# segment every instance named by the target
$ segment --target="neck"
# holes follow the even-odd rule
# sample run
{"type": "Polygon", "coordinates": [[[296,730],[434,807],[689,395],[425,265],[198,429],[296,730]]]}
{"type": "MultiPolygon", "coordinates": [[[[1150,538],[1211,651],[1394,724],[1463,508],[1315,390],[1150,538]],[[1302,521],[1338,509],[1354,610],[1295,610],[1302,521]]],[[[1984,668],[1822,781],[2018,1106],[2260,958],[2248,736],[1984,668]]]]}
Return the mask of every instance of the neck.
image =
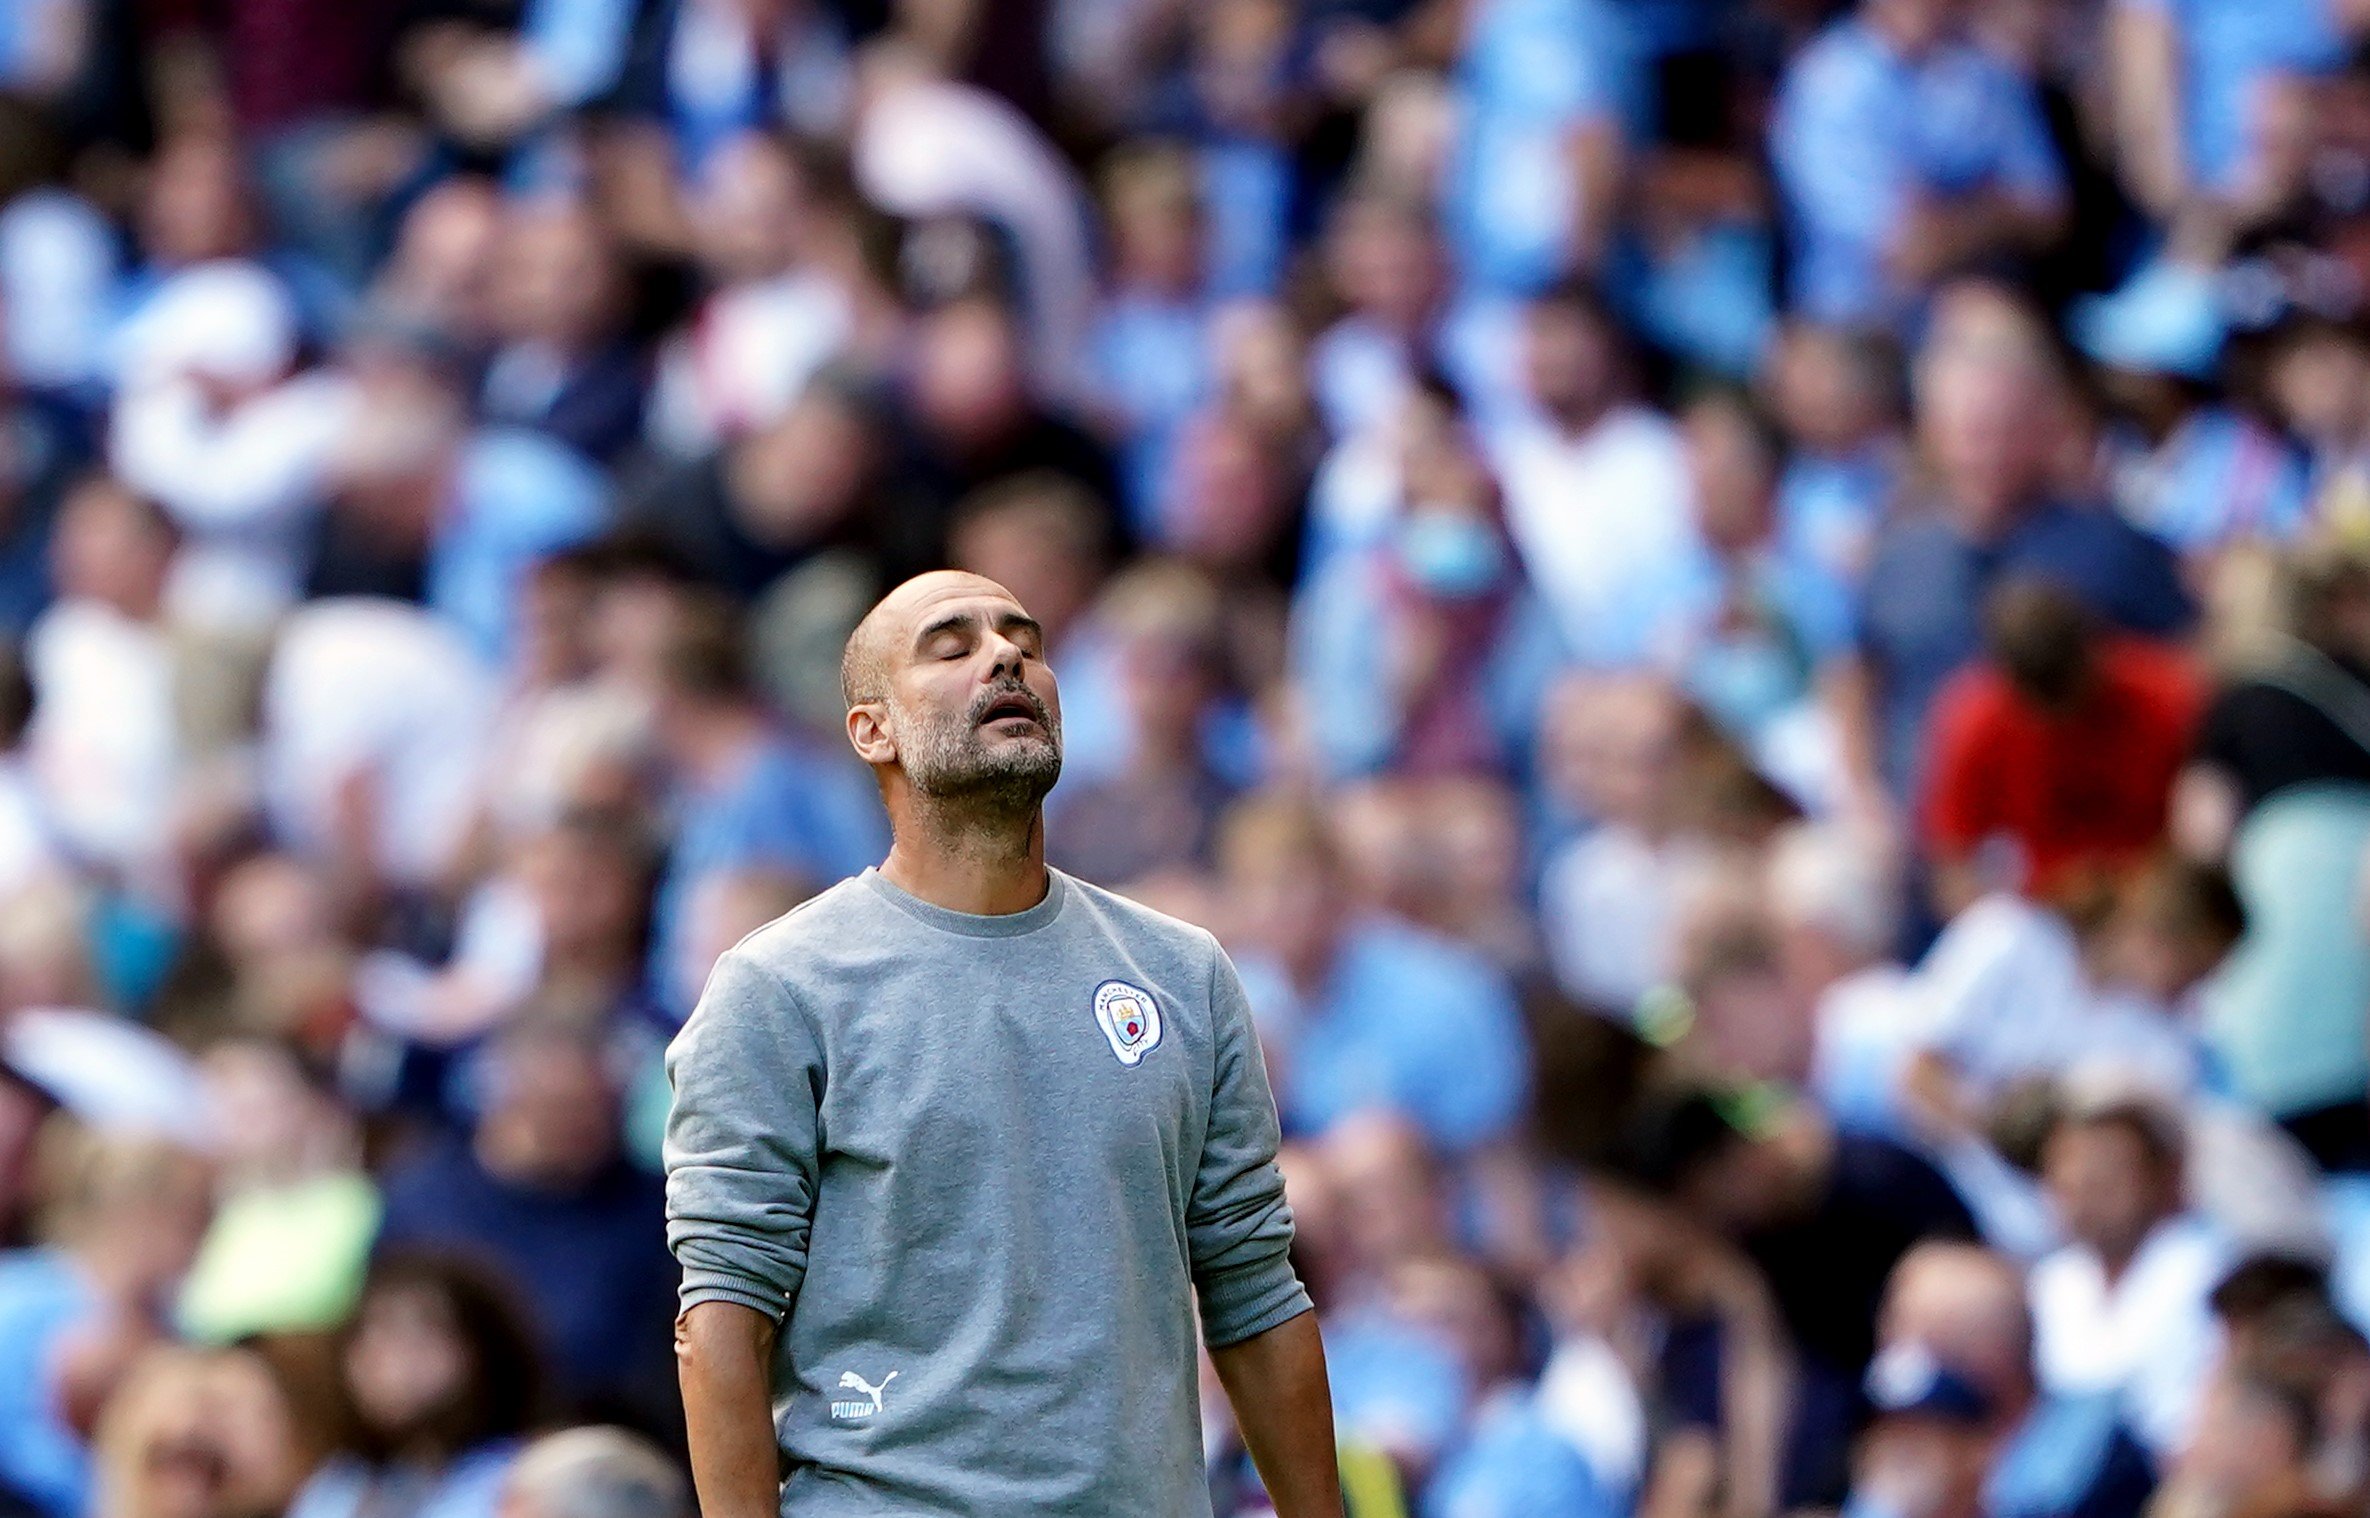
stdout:
{"type": "Polygon", "coordinates": [[[962,810],[917,797],[895,831],[894,842],[881,868],[882,877],[922,901],[944,909],[975,915],[1001,916],[1028,910],[1043,901],[1049,889],[1041,805],[1033,803],[1023,812],[962,810]]]}
{"type": "Polygon", "coordinates": [[[1609,395],[1556,407],[1551,413],[1554,424],[1566,438],[1577,439],[1593,431],[1614,407],[1615,399],[1609,395]]]}

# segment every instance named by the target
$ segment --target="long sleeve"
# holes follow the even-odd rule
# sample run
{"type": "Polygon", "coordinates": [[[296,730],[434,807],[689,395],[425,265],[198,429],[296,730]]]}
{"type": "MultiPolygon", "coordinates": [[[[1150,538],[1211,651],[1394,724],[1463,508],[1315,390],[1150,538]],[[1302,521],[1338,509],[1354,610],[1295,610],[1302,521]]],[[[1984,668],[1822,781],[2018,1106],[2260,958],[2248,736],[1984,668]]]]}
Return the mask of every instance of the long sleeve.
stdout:
{"type": "Polygon", "coordinates": [[[667,1065],[674,1092],[664,1145],[668,1245],[682,1268],[681,1306],[716,1300],[736,1302],[783,1320],[803,1281],[817,1179],[819,1106],[825,1077],[822,1051],[810,1021],[779,980],[735,950],[720,958],[699,1004],[668,1052],[667,1065]]]}
{"type": "Polygon", "coordinates": [[[1188,1242],[1206,1342],[1215,1349],[1247,1339],[1309,1309],[1311,1303],[1288,1258],[1294,1229],[1275,1157],[1280,1140],[1279,1123],[1246,998],[1233,965],[1221,951],[1215,951],[1210,1003],[1215,1047],[1210,1116],[1187,1213],[1188,1242]]]}

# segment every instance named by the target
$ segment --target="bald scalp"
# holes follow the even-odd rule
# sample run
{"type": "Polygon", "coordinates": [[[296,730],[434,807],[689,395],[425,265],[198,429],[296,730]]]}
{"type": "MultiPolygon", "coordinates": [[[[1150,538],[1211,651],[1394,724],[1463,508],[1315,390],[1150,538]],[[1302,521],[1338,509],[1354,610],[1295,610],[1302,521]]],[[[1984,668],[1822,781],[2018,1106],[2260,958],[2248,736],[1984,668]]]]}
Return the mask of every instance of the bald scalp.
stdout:
{"type": "Polygon", "coordinates": [[[993,580],[966,571],[940,570],[920,574],[898,585],[871,608],[852,631],[843,650],[840,672],[843,699],[848,710],[887,699],[893,649],[911,639],[916,611],[932,594],[951,591],[999,594],[1011,599],[1011,593],[993,580]]]}

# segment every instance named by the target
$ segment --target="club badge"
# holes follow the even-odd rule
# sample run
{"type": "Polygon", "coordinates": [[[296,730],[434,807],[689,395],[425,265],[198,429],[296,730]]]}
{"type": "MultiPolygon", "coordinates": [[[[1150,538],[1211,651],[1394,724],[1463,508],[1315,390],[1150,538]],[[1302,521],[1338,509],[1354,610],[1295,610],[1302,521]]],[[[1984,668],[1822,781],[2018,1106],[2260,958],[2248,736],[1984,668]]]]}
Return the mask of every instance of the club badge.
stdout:
{"type": "Polygon", "coordinates": [[[1096,1020],[1117,1059],[1125,1066],[1134,1067],[1162,1040],[1162,1027],[1159,1010],[1150,993],[1125,981],[1113,980],[1100,984],[1094,992],[1093,1007],[1096,1020]]]}

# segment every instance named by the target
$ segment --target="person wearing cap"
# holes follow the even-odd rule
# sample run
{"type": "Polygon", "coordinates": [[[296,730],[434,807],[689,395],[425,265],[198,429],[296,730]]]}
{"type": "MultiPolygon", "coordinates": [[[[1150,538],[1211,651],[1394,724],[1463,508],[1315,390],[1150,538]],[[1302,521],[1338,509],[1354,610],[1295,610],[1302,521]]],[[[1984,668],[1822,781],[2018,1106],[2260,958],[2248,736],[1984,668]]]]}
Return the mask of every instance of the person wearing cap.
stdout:
{"type": "Polygon", "coordinates": [[[1880,1347],[1863,1386],[1873,1420],[1860,1446],[1852,1500],[1845,1510],[1855,1518],[1925,1518],[1939,1498],[1965,1504],[1972,1481],[1977,1506],[1940,1509],[1978,1512],[1988,1518],[2126,1518],[2141,1511],[2156,1483],[2153,1464],[2126,1427],[2112,1397],[2055,1397],[2042,1394],[2032,1369],[2033,1333],[2021,1270],[2009,1257],[1981,1245],[1937,1241],[1920,1245],[1903,1258],[1887,1283],[1878,1317],[1880,1347]]]}

